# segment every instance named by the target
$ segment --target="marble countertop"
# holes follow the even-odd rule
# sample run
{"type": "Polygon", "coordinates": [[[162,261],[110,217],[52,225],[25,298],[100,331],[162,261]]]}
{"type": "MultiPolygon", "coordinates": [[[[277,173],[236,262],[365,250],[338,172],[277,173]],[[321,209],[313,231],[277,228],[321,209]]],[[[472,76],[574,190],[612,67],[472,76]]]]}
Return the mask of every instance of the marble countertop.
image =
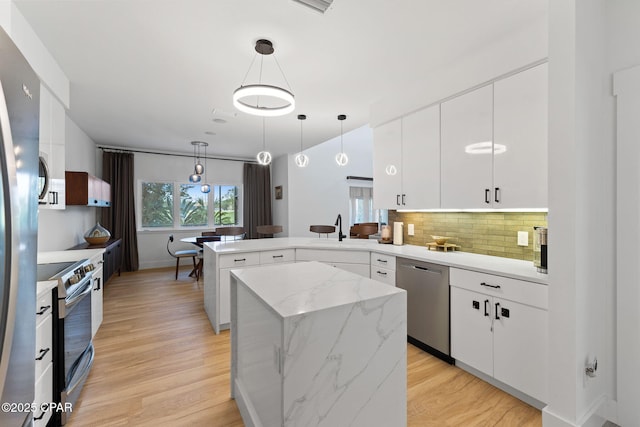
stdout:
{"type": "Polygon", "coordinates": [[[232,269],[231,274],[244,284],[248,289],[283,318],[301,315],[343,305],[352,304],[405,292],[406,291],[358,275],[314,261],[297,263],[272,265],[246,269],[232,269]]]}
{"type": "Polygon", "coordinates": [[[209,242],[204,244],[218,254],[250,252],[290,248],[352,250],[362,250],[402,257],[444,265],[457,268],[465,269],[548,285],[548,275],[537,272],[533,262],[458,251],[449,252],[431,251],[422,246],[410,245],[379,244],[375,239],[346,239],[340,242],[336,239],[293,237],[257,239],[223,242],[209,242]]]}
{"type": "Polygon", "coordinates": [[[54,251],[38,252],[37,257],[37,263],[42,264],[77,261],[84,259],[89,259],[96,255],[104,253],[104,248],[92,249],[70,250],[54,251]]]}

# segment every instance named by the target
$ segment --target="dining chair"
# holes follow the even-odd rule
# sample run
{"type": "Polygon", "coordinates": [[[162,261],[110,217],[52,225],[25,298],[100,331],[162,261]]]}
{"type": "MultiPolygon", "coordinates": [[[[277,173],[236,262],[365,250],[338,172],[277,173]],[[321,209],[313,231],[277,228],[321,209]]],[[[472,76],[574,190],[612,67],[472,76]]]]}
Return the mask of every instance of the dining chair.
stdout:
{"type": "Polygon", "coordinates": [[[222,240],[220,235],[212,234],[204,235],[204,233],[212,233],[210,232],[204,232],[202,237],[196,237],[196,243],[201,249],[199,250],[197,255],[198,261],[196,269],[196,280],[203,276],[203,245],[205,242],[218,241],[222,240]]]}
{"type": "Polygon", "coordinates": [[[214,231],[204,231],[200,234],[203,236],[217,236],[215,229],[214,231]]]}
{"type": "Polygon", "coordinates": [[[318,233],[318,237],[320,237],[320,234],[326,234],[327,239],[328,238],[328,234],[336,232],[335,231],[335,226],[331,225],[310,225],[310,231],[316,233],[318,233]]]}
{"type": "Polygon", "coordinates": [[[236,226],[231,227],[220,227],[216,228],[215,232],[216,234],[224,237],[223,241],[227,241],[229,236],[233,236],[233,240],[242,240],[245,236],[245,232],[244,227],[236,226]]]}
{"type": "Polygon", "coordinates": [[[259,238],[268,237],[273,237],[273,235],[279,233],[283,231],[283,226],[279,225],[261,225],[256,227],[257,233],[259,238]]]}
{"type": "Polygon", "coordinates": [[[175,279],[178,279],[179,264],[181,258],[192,258],[193,264],[193,268],[192,273],[196,272],[196,281],[197,279],[197,267],[196,258],[198,255],[198,251],[194,249],[174,251],[171,250],[170,245],[174,240],[173,235],[170,235],[167,242],[167,250],[170,255],[176,259],[176,266],[175,279]]]}

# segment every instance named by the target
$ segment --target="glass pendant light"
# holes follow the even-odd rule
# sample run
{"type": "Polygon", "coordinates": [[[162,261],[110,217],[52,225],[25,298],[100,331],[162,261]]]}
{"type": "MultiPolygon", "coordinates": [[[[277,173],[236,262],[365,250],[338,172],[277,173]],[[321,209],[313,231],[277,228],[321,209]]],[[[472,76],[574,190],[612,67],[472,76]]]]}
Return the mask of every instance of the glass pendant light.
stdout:
{"type": "Polygon", "coordinates": [[[189,181],[192,183],[199,183],[201,180],[201,176],[204,171],[204,166],[200,162],[200,147],[208,145],[208,143],[200,141],[190,141],[194,148],[194,172],[189,177],[189,181]],[[197,149],[197,155],[196,152],[196,147],[197,149]]]}
{"type": "Polygon", "coordinates": [[[340,122],[341,127],[340,140],[341,148],[340,152],[336,155],[335,159],[337,164],[340,166],[345,166],[348,162],[348,157],[344,151],[343,146],[343,122],[346,118],[346,115],[342,114],[337,116],[337,117],[340,122]]]}
{"type": "Polygon", "coordinates": [[[205,165],[203,169],[203,170],[205,174],[204,183],[201,187],[201,192],[206,194],[210,192],[211,191],[211,187],[210,186],[207,182],[207,177],[206,173],[207,169],[206,164],[207,157],[206,153],[206,149],[208,145],[208,143],[203,143],[204,145],[204,154],[205,152],[204,159],[205,165]]]}
{"type": "Polygon", "coordinates": [[[265,131],[265,119],[263,116],[263,150],[258,153],[257,156],[257,160],[260,165],[269,165],[271,162],[272,158],[271,154],[267,151],[266,152],[265,131]]]}
{"type": "Polygon", "coordinates": [[[305,167],[309,164],[309,157],[303,153],[303,133],[302,124],[305,119],[306,121],[306,115],[301,114],[296,117],[300,120],[300,135],[301,133],[300,142],[300,151],[295,157],[295,165],[302,168],[305,167]]]}

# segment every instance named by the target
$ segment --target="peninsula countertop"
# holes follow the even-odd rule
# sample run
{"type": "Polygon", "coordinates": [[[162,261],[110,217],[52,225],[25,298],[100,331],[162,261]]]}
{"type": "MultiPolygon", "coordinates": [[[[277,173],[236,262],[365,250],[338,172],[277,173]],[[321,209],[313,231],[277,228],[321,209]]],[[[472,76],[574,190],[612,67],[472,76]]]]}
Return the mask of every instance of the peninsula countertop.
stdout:
{"type": "Polygon", "coordinates": [[[249,290],[282,318],[303,315],[333,307],[350,304],[355,304],[378,298],[388,297],[406,291],[340,269],[332,268],[319,262],[307,262],[264,266],[260,268],[231,270],[231,274],[244,283],[249,290]]]}
{"type": "Polygon", "coordinates": [[[548,285],[548,275],[536,271],[533,262],[465,252],[461,251],[449,252],[430,251],[425,246],[380,244],[375,239],[344,239],[341,243],[336,239],[297,237],[283,237],[221,242],[209,242],[204,244],[219,255],[262,251],[287,248],[306,249],[342,250],[351,251],[367,251],[434,263],[456,268],[465,269],[548,285]]]}

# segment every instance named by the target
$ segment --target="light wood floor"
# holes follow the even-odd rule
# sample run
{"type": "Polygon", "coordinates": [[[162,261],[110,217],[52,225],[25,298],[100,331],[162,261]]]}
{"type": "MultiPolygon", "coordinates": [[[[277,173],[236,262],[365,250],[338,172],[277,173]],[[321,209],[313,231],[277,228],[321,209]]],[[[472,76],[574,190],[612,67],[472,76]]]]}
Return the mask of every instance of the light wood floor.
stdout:
{"type": "MultiPolygon", "coordinates": [[[[202,283],[198,284],[187,276],[188,270],[180,271],[179,280],[173,280],[175,270],[168,268],[121,274],[109,281],[104,292],[104,321],[94,340],[96,351],[95,363],[75,407],[68,427],[109,426],[203,426],[222,427],[243,426],[236,404],[229,396],[230,343],[228,331],[215,336],[204,311],[202,283]]],[[[541,426],[540,411],[453,366],[447,364],[408,344],[408,426],[541,426]]]]}

